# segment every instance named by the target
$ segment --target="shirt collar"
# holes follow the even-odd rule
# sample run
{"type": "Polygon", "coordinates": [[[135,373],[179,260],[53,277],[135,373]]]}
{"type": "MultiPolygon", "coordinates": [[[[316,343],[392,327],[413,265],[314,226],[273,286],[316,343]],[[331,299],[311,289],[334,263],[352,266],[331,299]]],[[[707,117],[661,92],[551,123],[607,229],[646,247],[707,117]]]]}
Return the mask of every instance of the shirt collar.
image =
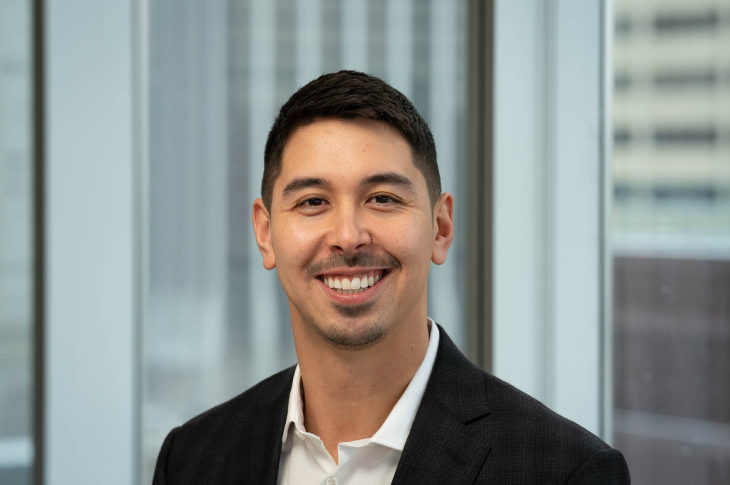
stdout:
{"type": "MultiPolygon", "coordinates": [[[[428,318],[428,323],[430,331],[428,348],[423,361],[414,375],[406,389],[378,431],[369,439],[369,443],[376,443],[402,452],[416,414],[431,374],[436,357],[439,341],[439,331],[432,319],[428,318]]],[[[305,433],[301,386],[301,373],[297,364],[294,375],[289,400],[287,416],[281,443],[286,441],[292,423],[301,433],[305,433]]]]}
{"type": "Polygon", "coordinates": [[[282,439],[282,443],[286,442],[290,427],[293,423],[296,429],[303,433],[305,432],[304,426],[303,413],[302,391],[301,386],[301,375],[299,365],[297,364],[294,375],[288,403],[288,410],[282,439]]]}

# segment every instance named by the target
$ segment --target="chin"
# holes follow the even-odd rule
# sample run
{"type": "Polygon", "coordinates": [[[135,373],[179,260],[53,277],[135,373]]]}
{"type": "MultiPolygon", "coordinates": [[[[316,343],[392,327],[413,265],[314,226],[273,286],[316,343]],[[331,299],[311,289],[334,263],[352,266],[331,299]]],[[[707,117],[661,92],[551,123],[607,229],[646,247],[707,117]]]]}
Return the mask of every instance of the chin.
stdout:
{"type": "Polygon", "coordinates": [[[368,319],[345,317],[336,322],[325,325],[314,324],[314,327],[318,334],[327,342],[335,347],[340,349],[353,351],[365,349],[378,343],[384,339],[388,332],[389,326],[385,320],[380,318],[368,319]]]}

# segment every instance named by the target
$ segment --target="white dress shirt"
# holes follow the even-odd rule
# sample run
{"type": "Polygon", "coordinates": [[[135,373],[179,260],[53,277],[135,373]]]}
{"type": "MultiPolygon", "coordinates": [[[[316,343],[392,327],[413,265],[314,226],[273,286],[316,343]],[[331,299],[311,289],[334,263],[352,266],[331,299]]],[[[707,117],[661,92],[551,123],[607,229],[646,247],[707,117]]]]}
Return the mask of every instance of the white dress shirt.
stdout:
{"type": "Polygon", "coordinates": [[[438,328],[429,317],[428,322],[430,331],[429,342],[425,357],[406,389],[380,428],[372,437],[338,444],[339,464],[332,458],[319,437],[305,430],[301,390],[301,376],[299,366],[296,367],[289,398],[287,418],[282,439],[282,452],[279,466],[278,485],[359,485],[390,484],[432,371],[437,352],[439,337],[438,328]]]}

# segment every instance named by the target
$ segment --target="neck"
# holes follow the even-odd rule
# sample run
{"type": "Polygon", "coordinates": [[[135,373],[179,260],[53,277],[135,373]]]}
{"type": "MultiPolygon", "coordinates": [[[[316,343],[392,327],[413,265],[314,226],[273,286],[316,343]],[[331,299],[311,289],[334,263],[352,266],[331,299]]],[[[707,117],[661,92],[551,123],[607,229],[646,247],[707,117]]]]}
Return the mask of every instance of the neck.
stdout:
{"type": "Polygon", "coordinates": [[[306,430],[320,437],[331,456],[338,462],[337,447],[339,443],[372,437],[381,426],[404,391],[425,357],[429,337],[425,307],[422,314],[411,322],[401,322],[393,327],[383,340],[368,348],[354,351],[337,348],[324,340],[316,331],[292,314],[292,322],[304,393],[304,423],[306,430]]]}

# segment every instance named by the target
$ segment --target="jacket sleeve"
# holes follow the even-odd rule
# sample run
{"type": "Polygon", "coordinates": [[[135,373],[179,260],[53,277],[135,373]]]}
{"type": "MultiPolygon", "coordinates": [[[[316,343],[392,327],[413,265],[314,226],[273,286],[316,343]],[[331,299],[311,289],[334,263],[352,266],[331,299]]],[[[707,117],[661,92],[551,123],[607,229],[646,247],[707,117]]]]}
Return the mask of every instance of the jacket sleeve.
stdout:
{"type": "Polygon", "coordinates": [[[167,470],[168,458],[174,435],[178,428],[175,428],[168,434],[163,443],[157,459],[152,485],[172,485],[167,483],[167,470]]]}
{"type": "Polygon", "coordinates": [[[590,484],[597,485],[629,485],[631,482],[628,467],[623,456],[618,450],[612,449],[604,449],[594,453],[584,460],[570,476],[566,482],[566,485],[586,485],[590,484]]]}

